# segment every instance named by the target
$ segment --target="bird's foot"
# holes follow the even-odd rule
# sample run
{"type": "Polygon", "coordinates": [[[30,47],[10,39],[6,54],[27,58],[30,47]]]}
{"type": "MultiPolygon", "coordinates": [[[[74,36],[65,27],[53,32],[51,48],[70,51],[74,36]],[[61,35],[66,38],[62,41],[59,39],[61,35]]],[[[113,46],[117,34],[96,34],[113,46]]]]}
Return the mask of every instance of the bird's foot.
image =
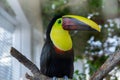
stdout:
{"type": "Polygon", "coordinates": [[[57,80],[57,77],[53,77],[52,80],[57,80]]]}
{"type": "Polygon", "coordinates": [[[64,76],[64,80],[68,80],[68,77],[66,76],[64,76]]]}

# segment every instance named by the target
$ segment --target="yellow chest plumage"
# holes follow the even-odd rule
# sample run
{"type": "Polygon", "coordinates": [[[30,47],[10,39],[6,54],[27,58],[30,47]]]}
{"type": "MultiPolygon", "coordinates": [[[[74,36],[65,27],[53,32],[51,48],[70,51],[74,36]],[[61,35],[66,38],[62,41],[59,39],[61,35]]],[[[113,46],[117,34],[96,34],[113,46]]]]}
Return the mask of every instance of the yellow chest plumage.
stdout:
{"type": "Polygon", "coordinates": [[[54,24],[52,28],[50,33],[50,37],[52,41],[55,46],[56,47],[61,50],[63,51],[67,51],[71,49],[72,47],[72,41],[70,35],[68,31],[63,29],[62,26],[56,23],[57,24],[54,24]]]}

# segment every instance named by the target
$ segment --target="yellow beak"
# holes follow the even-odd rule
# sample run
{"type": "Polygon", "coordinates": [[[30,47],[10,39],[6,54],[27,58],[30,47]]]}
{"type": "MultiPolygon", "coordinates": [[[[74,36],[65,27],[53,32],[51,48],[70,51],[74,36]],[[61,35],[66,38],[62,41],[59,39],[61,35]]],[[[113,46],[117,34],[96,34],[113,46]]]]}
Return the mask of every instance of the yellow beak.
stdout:
{"type": "Polygon", "coordinates": [[[64,15],[66,16],[62,16],[63,22],[62,23],[63,29],[68,30],[79,30],[77,29],[85,31],[87,30],[88,31],[99,31],[100,33],[101,29],[100,26],[93,21],[87,18],[81,16],[73,15],[64,15]]]}

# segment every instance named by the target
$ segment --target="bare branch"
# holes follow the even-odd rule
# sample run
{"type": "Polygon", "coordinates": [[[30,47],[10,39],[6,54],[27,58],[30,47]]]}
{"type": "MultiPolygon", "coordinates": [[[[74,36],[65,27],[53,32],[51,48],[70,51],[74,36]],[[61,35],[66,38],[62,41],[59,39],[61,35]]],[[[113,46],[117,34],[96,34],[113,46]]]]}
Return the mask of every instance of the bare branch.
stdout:
{"type": "Polygon", "coordinates": [[[35,64],[34,64],[28,59],[18,51],[14,48],[12,47],[10,52],[13,57],[14,57],[21,63],[29,69],[30,69],[33,74],[40,74],[40,71],[35,64]]]}
{"type": "Polygon", "coordinates": [[[118,50],[118,51],[112,54],[105,62],[93,75],[90,79],[91,80],[102,80],[114,67],[117,66],[120,61],[120,50],[118,50]]]}
{"type": "MultiPolygon", "coordinates": [[[[46,76],[40,73],[40,72],[39,68],[28,59],[18,51],[14,48],[12,47],[10,52],[13,57],[14,57],[21,63],[30,70],[31,70],[31,71],[33,74],[33,76],[30,76],[27,72],[25,75],[27,79],[32,80],[52,80],[52,78],[46,76]]],[[[63,78],[59,78],[58,80],[63,80],[63,78]]],[[[70,79],[69,78],[69,80],[70,80],[70,79]]]]}

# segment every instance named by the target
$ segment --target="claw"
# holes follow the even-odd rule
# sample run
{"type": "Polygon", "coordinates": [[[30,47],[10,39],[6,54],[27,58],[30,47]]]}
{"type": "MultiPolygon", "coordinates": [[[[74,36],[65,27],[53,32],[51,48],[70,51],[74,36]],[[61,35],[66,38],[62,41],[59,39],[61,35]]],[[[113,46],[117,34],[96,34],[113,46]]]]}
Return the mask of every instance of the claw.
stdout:
{"type": "Polygon", "coordinates": [[[57,80],[57,77],[53,77],[52,80],[57,80]]]}
{"type": "Polygon", "coordinates": [[[66,76],[64,76],[64,80],[68,80],[68,77],[66,76]]]}

